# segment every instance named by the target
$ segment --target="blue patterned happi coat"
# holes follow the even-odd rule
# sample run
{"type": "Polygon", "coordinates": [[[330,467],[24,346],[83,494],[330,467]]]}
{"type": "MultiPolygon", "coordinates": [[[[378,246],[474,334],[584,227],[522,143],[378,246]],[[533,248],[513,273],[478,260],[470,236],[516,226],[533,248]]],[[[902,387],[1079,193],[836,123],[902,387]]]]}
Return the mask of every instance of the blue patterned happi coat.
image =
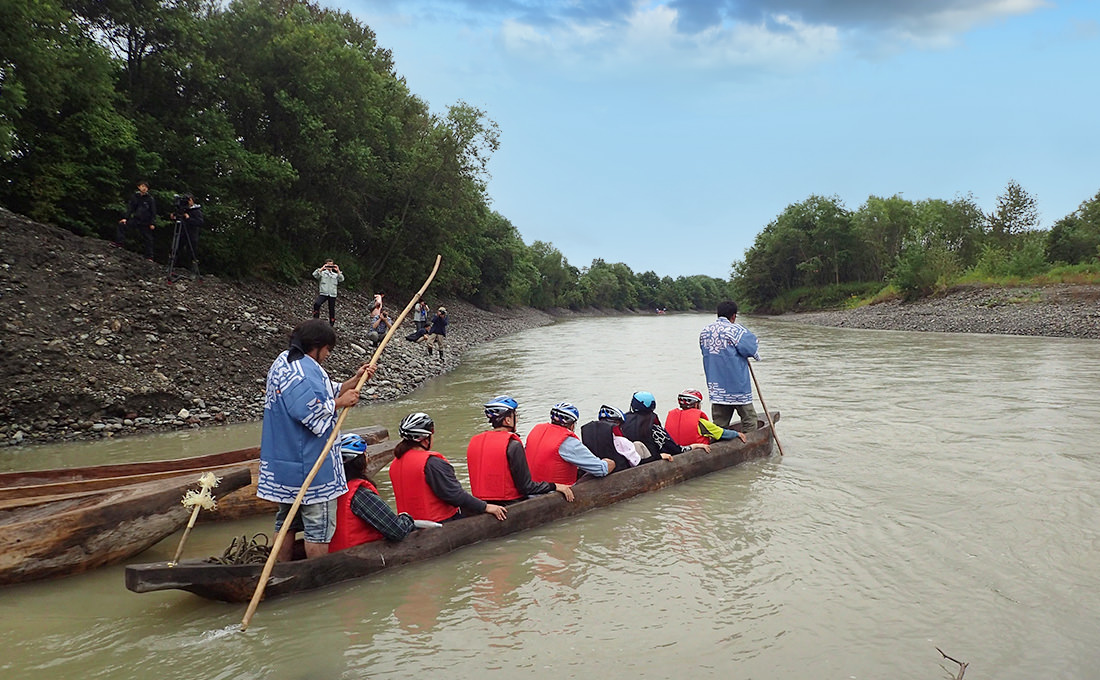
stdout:
{"type": "MultiPolygon", "coordinates": [[[[284,351],[272,364],[267,379],[261,443],[261,458],[257,495],[261,498],[275,502],[292,503],[331,433],[336,421],[335,397],[341,385],[331,381],[322,367],[309,355],[292,362],[287,361],[288,352],[284,351]]],[[[303,504],[313,504],[337,498],[347,490],[346,479],[336,443],[328,450],[326,459],[303,498],[303,504]]]]}
{"type": "Polygon", "coordinates": [[[743,326],[731,322],[724,317],[719,317],[716,321],[705,327],[700,334],[699,341],[710,400],[714,403],[728,405],[751,404],[753,400],[751,380],[747,357],[753,357],[759,361],[757,337],[743,326]]]}

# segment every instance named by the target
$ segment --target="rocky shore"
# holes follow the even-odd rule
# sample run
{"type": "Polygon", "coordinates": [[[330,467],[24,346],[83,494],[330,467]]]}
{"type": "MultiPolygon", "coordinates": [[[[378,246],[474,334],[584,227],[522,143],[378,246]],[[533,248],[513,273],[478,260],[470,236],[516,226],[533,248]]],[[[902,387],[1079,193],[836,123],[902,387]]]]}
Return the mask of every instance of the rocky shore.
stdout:
{"type": "MultiPolygon", "coordinates": [[[[227,281],[210,276],[167,284],[165,267],[99,239],[79,237],[63,229],[35,223],[0,208],[0,351],[4,360],[0,364],[0,444],[22,444],[106,437],[255,420],[261,418],[265,376],[274,357],[285,348],[290,328],[310,315],[318,284],[310,278],[296,285],[227,281]]],[[[456,366],[461,353],[469,347],[520,330],[551,323],[554,317],[532,309],[486,310],[461,301],[435,299],[430,290],[426,297],[432,305],[446,304],[450,320],[445,357],[429,356],[424,346],[403,340],[414,328],[408,318],[383,351],[376,376],[363,390],[363,400],[392,400],[456,366]]],[[[340,289],[337,305],[338,346],[325,367],[336,380],[347,377],[374,352],[365,335],[373,294],[340,289]]],[[[395,318],[409,300],[386,298],[386,306],[395,318]]]]}
{"type": "Polygon", "coordinates": [[[957,287],[943,295],[912,302],[891,301],[849,310],[814,312],[786,315],[773,318],[817,325],[868,329],[979,333],[1100,339],[1100,285],[1053,285],[1004,288],[1000,287],[957,287]]]}

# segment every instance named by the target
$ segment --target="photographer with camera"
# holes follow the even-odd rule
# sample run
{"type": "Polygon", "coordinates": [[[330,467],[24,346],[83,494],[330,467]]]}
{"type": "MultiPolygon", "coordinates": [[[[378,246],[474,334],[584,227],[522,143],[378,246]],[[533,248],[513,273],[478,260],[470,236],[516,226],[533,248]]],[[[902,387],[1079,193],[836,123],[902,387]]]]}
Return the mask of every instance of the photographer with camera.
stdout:
{"type": "Polygon", "coordinates": [[[386,311],[380,304],[376,302],[372,310],[371,323],[367,338],[370,342],[377,346],[389,331],[392,325],[392,322],[386,311]]]}
{"type": "Polygon", "coordinates": [[[147,180],[140,180],[137,185],[138,191],[133,194],[127,203],[127,210],[123,218],[119,220],[116,230],[116,238],[112,245],[121,248],[124,244],[128,228],[136,228],[140,233],[144,241],[146,259],[151,261],[153,257],[153,232],[155,228],[156,210],[156,203],[154,198],[149,192],[149,185],[147,180]]]}
{"type": "Polygon", "coordinates": [[[313,305],[313,318],[319,318],[320,308],[327,299],[328,305],[330,325],[335,326],[335,306],[338,284],[346,278],[330,257],[322,266],[314,270],[313,277],[319,280],[319,294],[313,305]]]}
{"type": "Polygon", "coordinates": [[[205,225],[201,205],[196,203],[192,194],[188,193],[174,196],[174,212],[169,216],[177,222],[178,231],[174,236],[173,243],[172,260],[171,264],[175,264],[179,243],[179,231],[182,231],[191,259],[190,269],[194,277],[199,277],[197,249],[199,227],[205,225]]]}

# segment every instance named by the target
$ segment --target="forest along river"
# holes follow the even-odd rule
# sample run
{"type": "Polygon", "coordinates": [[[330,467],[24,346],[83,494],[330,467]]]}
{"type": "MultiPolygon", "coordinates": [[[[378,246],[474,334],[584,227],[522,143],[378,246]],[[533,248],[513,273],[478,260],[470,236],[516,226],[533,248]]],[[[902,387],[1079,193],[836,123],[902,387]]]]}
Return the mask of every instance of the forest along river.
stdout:
{"type": "MultiPolygon", "coordinates": [[[[970,663],[967,678],[1094,678],[1100,663],[1100,417],[1100,343],[1094,341],[829,329],[766,319],[741,319],[760,335],[763,361],[755,366],[767,405],[784,413],[777,430],[787,455],[750,463],[502,540],[471,546],[439,559],[300,595],[263,602],[246,633],[235,632],[246,607],[209,602],[183,592],[132,594],[124,589],[122,565],[60,580],[0,589],[0,676],[7,678],[321,678],[412,677],[415,672],[457,678],[786,678],[935,678],[958,669],[935,650],[970,663]]],[[[526,434],[556,400],[573,400],[587,421],[605,401],[625,408],[634,389],[652,390],[663,415],[682,388],[704,388],[696,335],[710,314],[570,320],[509,337],[469,352],[460,368],[394,404],[356,408],[349,423],[395,425],[409,411],[426,410],[437,420],[437,448],[454,462],[464,480],[464,443],[484,426],[480,403],[503,392],[521,402],[520,432],[526,434]]],[[[0,465],[8,468],[198,454],[258,443],[258,424],[86,445],[3,450],[0,465]]],[[[270,517],[240,523],[199,525],[185,552],[193,556],[220,554],[232,537],[270,529],[270,517]]],[[[134,561],[169,560],[179,539],[178,533],[134,561]]]]}

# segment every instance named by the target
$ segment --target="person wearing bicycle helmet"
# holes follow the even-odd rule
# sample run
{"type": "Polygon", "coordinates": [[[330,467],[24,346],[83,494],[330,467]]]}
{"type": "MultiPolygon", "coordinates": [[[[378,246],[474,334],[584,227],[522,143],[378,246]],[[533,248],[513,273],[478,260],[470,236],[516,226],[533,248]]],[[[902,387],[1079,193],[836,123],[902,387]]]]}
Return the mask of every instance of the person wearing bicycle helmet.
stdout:
{"type": "Polygon", "coordinates": [[[415,527],[412,518],[406,513],[396,514],[379,495],[376,487],[366,474],[366,443],[360,435],[353,433],[343,434],[339,442],[339,446],[349,490],[338,499],[337,506],[335,533],[329,545],[329,552],[334,552],[358,545],[379,540],[402,541],[415,527]]]}
{"type": "Polygon", "coordinates": [[[735,430],[722,428],[711,422],[706,414],[700,409],[702,394],[699,390],[689,389],[681,392],[678,396],[678,408],[670,410],[666,416],[664,427],[676,443],[683,445],[698,443],[709,443],[719,440],[726,440],[739,437],[744,442],[745,436],[735,430]]]}
{"type": "Polygon", "coordinates": [[[650,453],[650,457],[643,459],[641,465],[663,459],[667,461],[672,459],[672,456],[697,448],[703,448],[709,451],[709,443],[700,443],[683,446],[677,444],[661,424],[659,417],[655,414],[656,402],[651,392],[639,391],[632,396],[630,410],[625,416],[622,428],[624,436],[632,441],[642,442],[650,453]]]}
{"type": "Polygon", "coordinates": [[[623,413],[616,407],[604,405],[599,409],[597,420],[591,421],[581,427],[581,442],[598,457],[612,460],[615,464],[615,472],[637,466],[642,458],[648,457],[649,453],[643,445],[632,442],[623,436],[621,428],[624,418],[623,413]]]}
{"type": "Polygon", "coordinates": [[[467,450],[467,464],[472,494],[479,498],[501,504],[513,503],[531,496],[559,491],[571,503],[574,498],[570,485],[547,482],[536,482],[532,480],[522,440],[515,432],[517,418],[518,402],[508,396],[499,396],[484,404],[484,411],[492,429],[474,436],[469,442],[467,450]]]}
{"type": "Polygon", "coordinates": [[[537,424],[528,435],[526,450],[533,480],[569,485],[576,482],[580,473],[585,472],[597,477],[603,477],[615,470],[615,462],[610,459],[600,459],[585,446],[574,432],[580,411],[569,402],[559,402],[550,409],[550,422],[537,424]]]}
{"type": "MultiPolygon", "coordinates": [[[[262,426],[260,464],[256,496],[278,504],[274,527],[279,531],[318,457],[322,457],[322,465],[303,495],[299,511],[292,520],[292,527],[304,531],[306,557],[326,555],[334,532],[338,498],[348,490],[339,451],[334,441],[328,451],[324,450],[336,425],[338,410],[357,404],[360,395],[356,388],[359,380],[373,376],[374,366],[362,364],[353,377],[342,383],[332,381],[322,366],[336,345],[336,333],[328,323],[319,319],[310,319],[298,325],[290,335],[290,347],[276,358],[268,372],[262,426]]],[[[284,540],[277,558],[281,561],[291,560],[295,540],[284,540]]]]}
{"type": "Polygon", "coordinates": [[[416,412],[404,417],[399,426],[400,440],[394,450],[394,460],[390,465],[389,472],[398,511],[407,513],[415,519],[443,522],[484,513],[492,514],[499,520],[505,520],[508,511],[502,506],[487,502],[466,492],[459,483],[453,467],[445,457],[432,450],[435,426],[430,416],[422,412],[416,412]]]}

